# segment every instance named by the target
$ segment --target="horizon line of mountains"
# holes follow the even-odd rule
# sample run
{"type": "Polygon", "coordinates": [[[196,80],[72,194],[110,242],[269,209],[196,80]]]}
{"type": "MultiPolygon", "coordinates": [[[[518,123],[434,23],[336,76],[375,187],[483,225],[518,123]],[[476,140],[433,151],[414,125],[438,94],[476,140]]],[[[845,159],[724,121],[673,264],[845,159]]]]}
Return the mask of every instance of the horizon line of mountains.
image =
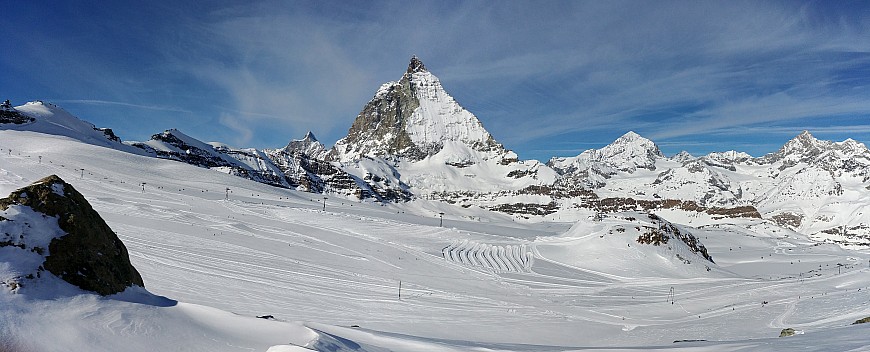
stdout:
{"type": "Polygon", "coordinates": [[[719,217],[765,218],[805,234],[870,241],[870,213],[859,210],[870,203],[870,152],[865,145],[850,138],[842,142],[821,141],[804,131],[775,152],[759,157],[736,151],[716,152],[698,157],[682,152],[667,158],[652,141],[630,131],[603,148],[587,150],[574,157],[554,157],[544,164],[536,160],[523,160],[495,140],[474,115],[458,104],[415,56],[400,80],[384,83],[355,119],[346,136],[327,149],[311,132],[279,149],[232,148],[222,143],[205,143],[172,128],[156,135],[146,142],[122,142],[111,129],[94,127],[54,105],[37,101],[14,107],[7,102],[0,106],[0,129],[25,130],[67,136],[84,142],[143,155],[173,160],[232,174],[275,186],[315,193],[327,193],[382,202],[402,202],[417,199],[437,200],[468,208],[473,206],[522,217],[546,216],[573,209],[604,211],[673,209],[719,217]]]}

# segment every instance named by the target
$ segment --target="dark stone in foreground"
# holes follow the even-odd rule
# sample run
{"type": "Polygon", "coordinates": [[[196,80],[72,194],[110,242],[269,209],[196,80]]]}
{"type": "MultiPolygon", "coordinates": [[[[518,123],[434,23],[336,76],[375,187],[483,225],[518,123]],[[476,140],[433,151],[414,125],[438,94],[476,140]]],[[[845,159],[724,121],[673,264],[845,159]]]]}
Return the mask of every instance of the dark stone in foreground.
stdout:
{"type": "Polygon", "coordinates": [[[64,280],[82,289],[95,292],[101,295],[108,295],[118,293],[133,285],[144,286],[141,276],[130,262],[127,250],[123,243],[80,193],[56,175],[52,175],[42,179],[31,185],[12,192],[9,197],[0,199],[0,209],[6,210],[10,205],[20,205],[27,206],[38,212],[58,217],[58,226],[68,234],[52,240],[49,246],[49,253],[43,265],[45,269],[64,280]],[[64,195],[57,194],[53,189],[53,184],[62,187],[64,195]]]}

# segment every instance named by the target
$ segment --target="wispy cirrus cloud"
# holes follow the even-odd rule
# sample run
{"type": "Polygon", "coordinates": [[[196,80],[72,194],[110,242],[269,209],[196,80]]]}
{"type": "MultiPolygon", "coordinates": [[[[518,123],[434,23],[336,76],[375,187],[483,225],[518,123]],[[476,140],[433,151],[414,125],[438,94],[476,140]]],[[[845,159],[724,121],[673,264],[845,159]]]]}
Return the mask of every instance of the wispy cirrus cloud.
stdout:
{"type": "Polygon", "coordinates": [[[175,107],[152,105],[145,105],[122,102],[101,100],[81,99],[54,99],[49,101],[57,103],[74,104],[94,105],[111,106],[118,106],[139,109],[163,111],[167,111],[187,113],[192,113],[192,111],[185,109],[175,107]]]}

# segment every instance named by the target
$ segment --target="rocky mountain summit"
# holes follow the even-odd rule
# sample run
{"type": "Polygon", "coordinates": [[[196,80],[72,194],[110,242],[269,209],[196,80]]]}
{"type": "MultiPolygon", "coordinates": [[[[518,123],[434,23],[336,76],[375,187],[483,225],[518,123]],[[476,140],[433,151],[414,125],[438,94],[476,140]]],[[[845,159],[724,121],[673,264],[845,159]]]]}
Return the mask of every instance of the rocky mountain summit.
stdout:
{"type": "Polygon", "coordinates": [[[144,287],[141,276],[131,264],[126,247],[81,194],[57,176],[53,175],[13,192],[9,197],[0,199],[0,252],[6,263],[0,272],[0,284],[14,291],[49,273],[79,288],[105,295],[118,293],[133,285],[144,287]]]}
{"type": "Polygon", "coordinates": [[[461,107],[443,88],[439,79],[429,72],[421,61],[413,56],[407,70],[399,81],[389,82],[381,86],[370,102],[366,104],[349,129],[347,136],[336,142],[331,155],[334,160],[347,161],[355,160],[365,156],[394,157],[417,161],[436,154],[444,148],[445,142],[458,142],[480,152],[500,152],[504,149],[483,127],[479,120],[470,112],[461,107]]]}

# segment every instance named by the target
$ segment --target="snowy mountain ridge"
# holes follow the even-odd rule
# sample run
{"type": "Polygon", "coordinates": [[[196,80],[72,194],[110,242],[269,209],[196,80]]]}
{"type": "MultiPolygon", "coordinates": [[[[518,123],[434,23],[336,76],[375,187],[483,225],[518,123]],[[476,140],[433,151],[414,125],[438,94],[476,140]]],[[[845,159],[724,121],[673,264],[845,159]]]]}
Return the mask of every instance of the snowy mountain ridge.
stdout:
{"type": "Polygon", "coordinates": [[[818,238],[848,239],[870,244],[870,212],[860,211],[870,203],[865,195],[870,186],[870,152],[862,143],[849,139],[842,142],[820,141],[805,131],[771,154],[755,158],[743,152],[729,151],[696,157],[684,152],[668,159],[654,142],[631,131],[602,148],[587,150],[574,157],[554,157],[544,164],[534,160],[523,161],[496,141],[473,114],[460,106],[443,88],[440,81],[414,56],[401,79],[381,86],[354,121],[347,134],[330,149],[318,141],[311,132],[279,149],[237,149],[221,143],[204,143],[173,129],[154,135],[150,141],[121,143],[108,129],[98,129],[51,104],[36,102],[17,107],[4,107],[4,112],[33,119],[24,123],[0,123],[5,128],[64,135],[87,143],[189,163],[280,187],[385,202],[407,201],[422,198],[441,201],[463,207],[478,207],[524,218],[553,216],[579,208],[600,211],[671,208],[676,207],[685,211],[743,216],[762,216],[818,238]],[[843,209],[855,214],[843,216],[843,209]]]}

